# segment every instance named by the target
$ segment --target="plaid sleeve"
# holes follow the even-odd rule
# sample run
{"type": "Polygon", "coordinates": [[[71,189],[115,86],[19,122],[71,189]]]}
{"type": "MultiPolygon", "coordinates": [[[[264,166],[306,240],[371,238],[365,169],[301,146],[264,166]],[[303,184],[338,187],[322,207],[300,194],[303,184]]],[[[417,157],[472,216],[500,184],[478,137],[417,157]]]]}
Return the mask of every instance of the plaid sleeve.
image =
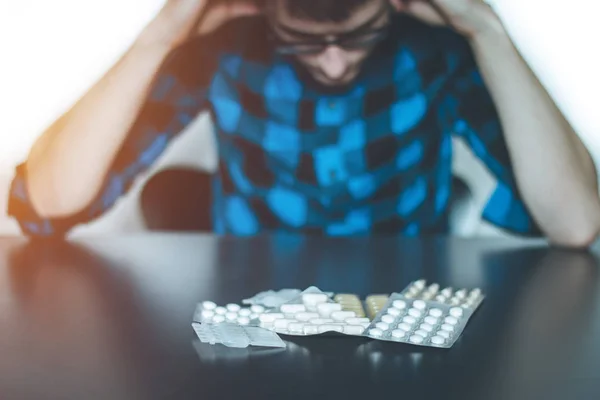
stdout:
{"type": "Polygon", "coordinates": [[[448,72],[438,113],[444,130],[463,138],[478,158],[482,161],[497,180],[497,186],[483,211],[483,219],[501,228],[522,236],[541,236],[541,232],[523,200],[517,186],[497,109],[483,80],[468,42],[457,35],[447,35],[443,40],[447,53],[446,57],[448,72]]]}
{"type": "Polygon", "coordinates": [[[39,216],[32,205],[27,189],[27,175],[24,163],[16,168],[16,175],[10,188],[8,211],[10,216],[15,217],[24,233],[35,237],[63,236],[76,225],[88,222],[98,217],[113,206],[119,198],[127,192],[137,176],[148,168],[163,152],[171,139],[184,129],[206,105],[206,92],[217,63],[214,46],[207,46],[204,40],[200,46],[199,39],[188,42],[176,49],[170,54],[157,73],[145,102],[123,145],[106,177],[100,193],[88,207],[75,215],[57,219],[44,219],[39,216]]]}

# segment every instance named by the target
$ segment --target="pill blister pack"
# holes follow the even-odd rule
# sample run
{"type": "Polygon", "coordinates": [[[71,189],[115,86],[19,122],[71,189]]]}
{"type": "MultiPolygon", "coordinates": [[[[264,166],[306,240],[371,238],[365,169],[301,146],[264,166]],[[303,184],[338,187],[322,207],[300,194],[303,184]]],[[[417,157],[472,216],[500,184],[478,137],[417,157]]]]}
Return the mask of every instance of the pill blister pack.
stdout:
{"type": "Polygon", "coordinates": [[[466,289],[455,290],[450,287],[440,290],[440,285],[436,283],[427,286],[425,280],[419,280],[408,285],[406,289],[401,292],[403,296],[410,299],[430,301],[431,300],[452,306],[459,306],[467,309],[471,308],[476,309],[483,300],[483,296],[481,290],[476,288],[470,291],[466,289]]]}
{"type": "Polygon", "coordinates": [[[435,283],[428,285],[424,279],[410,283],[401,293],[368,295],[363,302],[357,295],[341,293],[335,295],[312,287],[302,292],[296,289],[262,292],[252,298],[254,303],[248,307],[232,304],[221,306],[209,301],[198,304],[193,317],[194,329],[203,342],[210,343],[222,343],[229,347],[246,347],[252,345],[274,347],[274,343],[283,344],[277,334],[300,336],[319,335],[334,332],[352,336],[362,336],[380,340],[449,349],[461,335],[469,320],[484,298],[480,289],[469,290],[448,288],[442,289],[435,283]],[[264,304],[280,304],[275,307],[268,307],[264,304]],[[260,341],[260,335],[265,335],[264,341],[260,341]]]}
{"type": "MultiPolygon", "coordinates": [[[[479,289],[474,289],[459,302],[460,306],[456,304],[452,305],[433,300],[426,300],[422,298],[409,298],[403,294],[395,293],[391,295],[387,303],[366,330],[366,336],[379,340],[398,342],[431,347],[450,348],[460,336],[465,328],[470,318],[484,299],[479,289]]],[[[409,286],[409,288],[416,287],[420,293],[426,291],[424,281],[418,281],[409,286]]]]}
{"type": "MultiPolygon", "coordinates": [[[[271,290],[261,292],[248,299],[245,299],[241,302],[245,305],[260,305],[268,309],[276,308],[295,299],[302,294],[302,290],[298,289],[282,289],[277,291],[271,290]]],[[[332,297],[334,294],[330,292],[324,292],[328,297],[332,297]]]]}
{"type": "Polygon", "coordinates": [[[372,321],[381,311],[388,302],[389,296],[381,294],[379,295],[371,295],[366,298],[367,316],[372,321]]]}
{"type": "Polygon", "coordinates": [[[366,314],[361,299],[357,295],[353,294],[336,294],[334,298],[334,302],[340,304],[342,311],[350,311],[355,313],[356,317],[365,318],[366,314]]]}
{"type": "Polygon", "coordinates": [[[259,326],[285,335],[302,336],[317,335],[332,332],[355,336],[362,336],[370,322],[368,318],[358,316],[355,311],[344,311],[342,304],[334,301],[325,293],[316,288],[312,287],[303,292],[300,296],[272,311],[259,315],[259,326]]]}
{"type": "Polygon", "coordinates": [[[248,299],[245,299],[241,302],[245,305],[258,305],[262,306],[266,308],[275,308],[294,299],[300,295],[302,291],[298,289],[282,289],[278,291],[270,290],[261,292],[248,299]]]}
{"type": "Polygon", "coordinates": [[[198,304],[194,313],[193,321],[208,324],[212,324],[231,323],[244,326],[251,325],[251,321],[256,321],[260,315],[266,311],[265,307],[258,305],[253,305],[250,307],[242,307],[237,304],[229,304],[225,306],[219,306],[215,303],[211,301],[205,301],[202,303],[198,304]]]}
{"type": "Polygon", "coordinates": [[[285,348],[286,345],[277,334],[268,330],[256,327],[250,327],[227,323],[217,324],[195,323],[191,325],[202,343],[217,344],[222,344],[228,347],[235,348],[245,348],[251,346],[285,348]]]}

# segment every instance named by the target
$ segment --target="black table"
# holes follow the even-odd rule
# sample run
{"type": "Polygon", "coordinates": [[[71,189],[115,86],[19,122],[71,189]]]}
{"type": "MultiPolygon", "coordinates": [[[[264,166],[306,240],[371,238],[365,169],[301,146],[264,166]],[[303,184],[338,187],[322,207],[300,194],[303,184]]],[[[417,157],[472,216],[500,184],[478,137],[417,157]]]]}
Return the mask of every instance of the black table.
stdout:
{"type": "Polygon", "coordinates": [[[355,399],[448,399],[600,399],[600,280],[597,257],[593,254],[547,249],[542,243],[497,240],[419,239],[382,238],[376,239],[304,239],[290,236],[238,239],[188,235],[144,235],[81,240],[64,243],[27,242],[23,239],[0,239],[0,399],[239,399],[252,398],[269,400],[326,398],[355,399]],[[289,346],[286,350],[256,349],[237,350],[198,344],[190,325],[195,303],[209,299],[220,303],[235,302],[262,290],[315,285],[324,290],[352,292],[362,295],[399,291],[412,280],[423,277],[450,286],[481,287],[488,296],[459,341],[451,350],[429,349],[357,338],[285,338],[289,346]]]}

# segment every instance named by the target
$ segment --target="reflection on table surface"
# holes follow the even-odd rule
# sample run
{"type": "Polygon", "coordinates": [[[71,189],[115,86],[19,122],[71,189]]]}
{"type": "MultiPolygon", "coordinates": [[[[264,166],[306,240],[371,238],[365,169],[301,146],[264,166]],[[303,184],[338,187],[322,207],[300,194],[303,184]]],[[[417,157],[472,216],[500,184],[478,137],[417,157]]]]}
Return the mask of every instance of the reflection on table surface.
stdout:
{"type": "Polygon", "coordinates": [[[187,235],[153,235],[69,242],[28,242],[17,239],[0,240],[0,392],[2,398],[29,397],[91,398],[112,398],[239,397],[251,389],[269,398],[284,395],[288,398],[329,393],[357,398],[401,390],[403,394],[468,398],[586,398],[600,388],[596,381],[600,376],[600,325],[598,261],[595,254],[549,249],[535,242],[444,239],[330,239],[287,237],[264,237],[246,240],[187,235]],[[361,297],[374,293],[391,293],[422,277],[446,286],[481,287],[488,296],[455,346],[449,351],[374,341],[360,338],[285,338],[288,349],[234,349],[199,344],[189,324],[197,301],[235,302],[263,290],[315,285],[326,291],[358,293],[361,297]]]}

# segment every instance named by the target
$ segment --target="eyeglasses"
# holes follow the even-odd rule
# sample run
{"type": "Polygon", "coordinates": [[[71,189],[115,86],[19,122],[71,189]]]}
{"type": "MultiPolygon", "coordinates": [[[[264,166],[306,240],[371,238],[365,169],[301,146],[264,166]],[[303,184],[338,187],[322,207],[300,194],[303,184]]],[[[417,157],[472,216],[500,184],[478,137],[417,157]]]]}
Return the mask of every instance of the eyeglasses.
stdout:
{"type": "Polygon", "coordinates": [[[287,55],[318,54],[324,51],[327,47],[335,45],[348,50],[356,50],[370,47],[377,44],[386,38],[390,29],[390,23],[384,27],[358,33],[351,33],[335,38],[315,41],[297,42],[292,43],[287,42],[278,37],[276,33],[272,32],[270,38],[275,46],[275,50],[278,54],[287,55]]]}

